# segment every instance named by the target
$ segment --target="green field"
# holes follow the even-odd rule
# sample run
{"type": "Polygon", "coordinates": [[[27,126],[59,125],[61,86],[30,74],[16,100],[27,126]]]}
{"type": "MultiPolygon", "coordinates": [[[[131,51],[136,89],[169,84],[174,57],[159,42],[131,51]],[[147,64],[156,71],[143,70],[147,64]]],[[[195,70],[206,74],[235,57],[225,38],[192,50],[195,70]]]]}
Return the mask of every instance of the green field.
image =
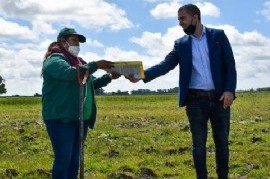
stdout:
{"type": "MultiPolygon", "coordinates": [[[[97,97],[98,113],[98,121],[95,129],[88,133],[85,149],[85,178],[162,178],[191,179],[195,178],[195,171],[193,167],[191,148],[191,136],[184,108],[177,108],[177,95],[164,95],[162,96],[107,96],[97,97]]],[[[41,116],[41,99],[32,97],[0,97],[0,179],[13,178],[38,178],[50,178],[53,153],[41,116]]],[[[270,93],[266,92],[254,93],[238,93],[237,98],[232,108],[231,130],[230,137],[230,178],[240,178],[244,179],[255,178],[262,179],[270,177],[270,93]]],[[[210,178],[216,178],[215,169],[215,152],[210,130],[207,144],[208,148],[208,158],[207,162],[210,178]]]]}

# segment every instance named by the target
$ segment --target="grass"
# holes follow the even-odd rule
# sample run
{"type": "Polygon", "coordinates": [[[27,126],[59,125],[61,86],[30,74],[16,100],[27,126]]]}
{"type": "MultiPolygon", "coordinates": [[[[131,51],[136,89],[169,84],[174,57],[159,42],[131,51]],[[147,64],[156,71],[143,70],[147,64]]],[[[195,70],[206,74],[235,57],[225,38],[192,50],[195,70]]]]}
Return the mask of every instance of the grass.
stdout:
{"type": "MultiPolygon", "coordinates": [[[[165,95],[163,96],[107,96],[97,97],[98,111],[98,121],[94,130],[89,131],[85,148],[85,178],[191,178],[195,178],[191,150],[191,136],[184,107],[180,110],[177,106],[177,95],[165,95]]],[[[40,98],[26,97],[1,97],[0,102],[0,178],[26,178],[50,178],[53,153],[41,116],[41,107],[40,98]]],[[[270,178],[270,112],[270,92],[261,92],[259,93],[239,93],[232,109],[230,141],[230,178],[270,178]]],[[[215,167],[214,147],[210,129],[208,140],[207,164],[210,178],[216,178],[215,167]]]]}

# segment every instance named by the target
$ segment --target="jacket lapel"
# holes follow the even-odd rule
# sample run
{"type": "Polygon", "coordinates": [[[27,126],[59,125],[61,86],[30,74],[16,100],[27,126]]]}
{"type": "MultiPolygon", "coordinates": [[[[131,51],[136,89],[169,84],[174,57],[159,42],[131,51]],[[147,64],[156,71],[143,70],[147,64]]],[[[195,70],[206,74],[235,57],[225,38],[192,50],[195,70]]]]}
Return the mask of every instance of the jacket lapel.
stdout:
{"type": "Polygon", "coordinates": [[[183,58],[182,57],[183,61],[182,63],[184,63],[188,64],[189,67],[192,63],[192,46],[191,37],[189,36],[185,36],[185,38],[183,38],[181,42],[182,46],[180,48],[180,53],[183,58]]]}
{"type": "Polygon", "coordinates": [[[214,46],[213,40],[214,42],[213,35],[213,31],[211,29],[207,28],[206,29],[207,44],[208,46],[209,54],[210,64],[213,59],[213,53],[214,55],[213,50],[213,44],[214,46]]]}

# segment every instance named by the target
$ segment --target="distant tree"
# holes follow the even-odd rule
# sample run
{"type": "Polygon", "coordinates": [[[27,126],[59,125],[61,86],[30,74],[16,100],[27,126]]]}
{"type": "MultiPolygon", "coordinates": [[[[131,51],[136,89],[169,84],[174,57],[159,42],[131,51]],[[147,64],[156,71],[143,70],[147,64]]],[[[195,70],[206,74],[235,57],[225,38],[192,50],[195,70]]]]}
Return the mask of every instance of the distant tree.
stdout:
{"type": "Polygon", "coordinates": [[[6,93],[7,91],[5,87],[5,83],[4,85],[5,80],[1,77],[3,76],[0,76],[0,95],[6,93]]]}
{"type": "Polygon", "coordinates": [[[140,89],[136,90],[132,90],[131,93],[133,95],[137,95],[148,94],[155,93],[155,91],[152,91],[148,89],[140,89]]]}
{"type": "Polygon", "coordinates": [[[175,88],[168,89],[168,93],[177,93],[178,91],[178,87],[173,87],[175,88]]]}
{"type": "Polygon", "coordinates": [[[34,97],[41,97],[42,95],[38,93],[36,93],[35,92],[34,97]]]}
{"type": "Polygon", "coordinates": [[[112,95],[129,95],[128,91],[125,91],[117,90],[117,92],[112,92],[112,95]]]}
{"type": "Polygon", "coordinates": [[[167,93],[168,90],[166,89],[157,89],[157,93],[163,94],[161,93],[167,93]]]}
{"type": "Polygon", "coordinates": [[[100,89],[96,89],[95,92],[96,95],[104,95],[105,94],[105,90],[102,88],[98,88],[100,89]]]}
{"type": "Polygon", "coordinates": [[[257,91],[270,91],[270,87],[265,87],[263,88],[257,88],[257,91]]]}

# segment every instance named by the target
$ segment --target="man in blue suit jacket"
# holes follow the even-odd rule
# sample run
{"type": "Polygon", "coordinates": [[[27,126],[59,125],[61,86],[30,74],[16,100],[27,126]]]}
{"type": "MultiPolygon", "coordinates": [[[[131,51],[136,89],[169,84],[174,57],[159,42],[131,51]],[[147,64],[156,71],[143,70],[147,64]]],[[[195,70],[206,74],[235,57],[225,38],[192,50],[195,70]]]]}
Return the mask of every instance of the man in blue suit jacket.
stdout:
{"type": "MultiPolygon", "coordinates": [[[[178,13],[179,24],[187,35],[175,41],[174,48],[165,58],[162,62],[146,70],[144,82],[148,82],[158,77],[167,73],[179,64],[179,107],[186,106],[186,112],[189,120],[191,133],[192,133],[194,165],[196,169],[197,178],[203,179],[207,179],[206,156],[207,124],[210,118],[216,150],[216,162],[218,179],[228,178],[229,147],[228,146],[229,142],[230,112],[230,107],[235,99],[236,79],[236,73],[234,56],[228,39],[223,30],[208,28],[201,24],[201,17],[199,8],[192,4],[188,4],[179,8],[178,13]]],[[[137,82],[138,80],[131,76],[129,76],[130,81],[137,82]]]]}

